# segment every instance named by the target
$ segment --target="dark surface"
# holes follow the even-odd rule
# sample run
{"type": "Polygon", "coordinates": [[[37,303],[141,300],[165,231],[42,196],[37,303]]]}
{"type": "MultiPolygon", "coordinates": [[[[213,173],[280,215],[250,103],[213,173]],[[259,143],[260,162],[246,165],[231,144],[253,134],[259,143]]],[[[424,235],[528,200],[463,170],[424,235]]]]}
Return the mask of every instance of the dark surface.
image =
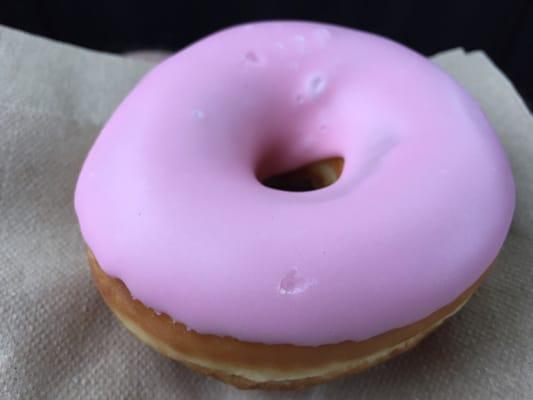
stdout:
{"type": "Polygon", "coordinates": [[[466,49],[483,49],[513,81],[525,98],[533,99],[533,0],[492,1],[472,0],[459,1],[403,0],[305,1],[244,1],[200,1],[138,2],[121,0],[111,1],[69,1],[3,0],[1,4],[0,23],[56,39],[95,49],[116,52],[146,48],[155,48],[176,50],[214,31],[230,25],[247,21],[271,19],[305,19],[329,22],[371,31],[394,39],[427,55],[443,50],[460,46],[466,49]]]}

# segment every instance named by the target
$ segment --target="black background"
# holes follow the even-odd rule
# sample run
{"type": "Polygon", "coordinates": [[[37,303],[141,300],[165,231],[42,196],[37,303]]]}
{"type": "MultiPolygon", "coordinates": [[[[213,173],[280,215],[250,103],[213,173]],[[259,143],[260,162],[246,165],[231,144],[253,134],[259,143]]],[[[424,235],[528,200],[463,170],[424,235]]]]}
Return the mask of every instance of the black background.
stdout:
{"type": "Polygon", "coordinates": [[[483,49],[513,81],[521,93],[529,100],[533,99],[533,0],[490,1],[474,0],[454,1],[408,0],[298,1],[237,1],[233,0],[211,1],[136,1],[112,0],[72,1],[0,0],[0,23],[56,39],[99,50],[118,52],[147,48],[176,50],[216,30],[241,22],[270,19],[303,19],[330,22],[378,33],[396,40],[427,55],[458,46],[468,49],[483,49]]]}

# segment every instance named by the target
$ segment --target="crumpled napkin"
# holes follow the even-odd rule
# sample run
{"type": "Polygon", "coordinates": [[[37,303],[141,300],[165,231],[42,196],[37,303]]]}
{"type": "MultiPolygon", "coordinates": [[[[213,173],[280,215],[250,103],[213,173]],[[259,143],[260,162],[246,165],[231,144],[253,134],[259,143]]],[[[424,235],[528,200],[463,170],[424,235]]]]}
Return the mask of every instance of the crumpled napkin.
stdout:
{"type": "Polygon", "coordinates": [[[510,157],[518,189],[517,209],[509,237],[492,273],[466,307],[413,351],[364,373],[299,392],[242,391],[192,372],[146,347],[122,328],[105,306],[90,279],[84,248],[72,206],[73,191],[80,167],[101,126],[119,102],[152,65],[148,62],[86,50],[37,37],[0,26],[0,399],[11,399],[315,399],[353,398],[364,399],[532,399],[533,393],[533,118],[509,81],[481,51],[465,53],[461,48],[439,54],[432,59],[457,79],[479,100],[500,137],[510,157]]]}

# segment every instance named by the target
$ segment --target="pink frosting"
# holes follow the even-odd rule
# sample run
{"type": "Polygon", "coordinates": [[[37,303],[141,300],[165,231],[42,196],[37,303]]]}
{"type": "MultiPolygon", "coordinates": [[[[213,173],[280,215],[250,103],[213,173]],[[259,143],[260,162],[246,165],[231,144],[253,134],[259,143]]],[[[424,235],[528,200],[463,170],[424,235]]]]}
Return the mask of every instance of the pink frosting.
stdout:
{"type": "Polygon", "coordinates": [[[371,34],[335,26],[300,22],[267,22],[234,27],[203,39],[154,68],[124,100],[102,131],[83,166],[76,189],[75,204],[83,236],[105,272],[124,281],[135,299],[200,333],[226,335],[252,342],[314,345],[364,339],[419,320],[452,301],[478,279],[496,257],[509,228],[514,208],[514,186],[511,171],[503,149],[477,103],[450,77],[420,55],[396,43],[371,34]],[[256,176],[276,174],[331,155],[345,157],[344,171],[336,184],[311,192],[288,192],[264,187],[256,176]]]}

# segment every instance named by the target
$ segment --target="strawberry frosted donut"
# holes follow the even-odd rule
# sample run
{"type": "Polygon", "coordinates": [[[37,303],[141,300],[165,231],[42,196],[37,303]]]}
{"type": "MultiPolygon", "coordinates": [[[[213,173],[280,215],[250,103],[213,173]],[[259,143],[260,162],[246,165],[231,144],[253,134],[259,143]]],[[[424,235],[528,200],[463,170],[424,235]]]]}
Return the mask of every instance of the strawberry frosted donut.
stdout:
{"type": "Polygon", "coordinates": [[[467,301],[496,257],[508,232],[515,204],[513,177],[503,149],[477,103],[451,78],[419,54],[389,40],[371,34],[335,26],[300,22],[268,22],[230,28],[201,40],[155,67],[123,101],[102,131],[84,163],[76,189],[75,205],[84,239],[88,245],[93,276],[107,304],[135,335],[167,356],[241,387],[288,388],[303,386],[361,370],[412,347],[467,301]]]}

